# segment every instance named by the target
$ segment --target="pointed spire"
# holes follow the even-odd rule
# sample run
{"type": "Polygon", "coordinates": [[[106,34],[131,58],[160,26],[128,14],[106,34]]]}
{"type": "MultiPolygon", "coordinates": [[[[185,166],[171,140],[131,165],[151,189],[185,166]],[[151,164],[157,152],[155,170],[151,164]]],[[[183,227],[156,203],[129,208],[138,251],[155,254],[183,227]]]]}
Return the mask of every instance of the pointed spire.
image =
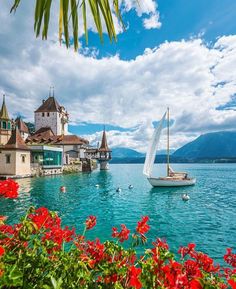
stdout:
{"type": "Polygon", "coordinates": [[[6,145],[5,145],[3,149],[10,149],[17,150],[15,149],[23,150],[27,150],[29,151],[30,149],[25,143],[21,136],[19,131],[17,127],[16,125],[16,127],[12,132],[12,134],[6,145]]]}
{"type": "Polygon", "coordinates": [[[108,146],[107,141],[106,133],[105,129],[105,125],[104,127],[102,139],[101,145],[99,149],[99,151],[107,152],[111,151],[108,146]]]}
{"type": "Polygon", "coordinates": [[[27,126],[23,120],[22,120],[21,116],[20,116],[16,118],[15,123],[18,128],[20,132],[28,133],[29,135],[29,130],[27,126]]]}
{"type": "Polygon", "coordinates": [[[7,109],[5,102],[5,95],[3,95],[3,100],[2,107],[0,113],[0,119],[9,120],[10,120],[7,109]]]}

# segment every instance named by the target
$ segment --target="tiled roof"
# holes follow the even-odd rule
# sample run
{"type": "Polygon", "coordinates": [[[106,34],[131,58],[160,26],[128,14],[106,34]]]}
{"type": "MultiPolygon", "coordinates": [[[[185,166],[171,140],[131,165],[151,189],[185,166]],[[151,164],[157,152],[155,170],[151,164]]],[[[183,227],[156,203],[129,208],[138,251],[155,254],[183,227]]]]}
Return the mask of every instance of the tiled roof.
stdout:
{"type": "Polygon", "coordinates": [[[25,143],[21,136],[17,127],[16,127],[14,131],[12,131],[12,134],[9,140],[5,146],[0,149],[21,150],[27,150],[29,151],[30,149],[25,143]]]}
{"type": "Polygon", "coordinates": [[[61,140],[58,142],[56,143],[68,145],[70,144],[74,145],[72,144],[89,144],[88,140],[87,140],[76,135],[63,135],[61,140]]]}
{"type": "Polygon", "coordinates": [[[0,119],[9,120],[10,120],[6,106],[5,101],[5,95],[3,96],[3,100],[2,107],[0,113],[0,119]]]}
{"type": "Polygon", "coordinates": [[[107,142],[106,133],[104,129],[103,133],[101,145],[99,149],[99,151],[104,152],[109,152],[111,151],[108,146],[107,142]]]}
{"type": "Polygon", "coordinates": [[[22,117],[18,117],[15,121],[15,123],[18,128],[20,132],[29,133],[28,127],[27,126],[21,118],[22,117]]]}
{"type": "Polygon", "coordinates": [[[54,135],[51,129],[52,128],[46,127],[38,130],[35,134],[28,137],[26,141],[28,143],[41,143],[56,145],[84,145],[89,143],[88,140],[87,140],[76,135],[54,135]]]}
{"type": "Polygon", "coordinates": [[[51,96],[53,97],[50,96],[47,100],[44,100],[42,104],[35,112],[59,112],[61,111],[61,107],[55,98],[55,97],[51,96]]]}
{"type": "Polygon", "coordinates": [[[50,127],[42,127],[33,134],[32,137],[41,137],[48,138],[54,136],[55,136],[55,135],[50,127]]]}

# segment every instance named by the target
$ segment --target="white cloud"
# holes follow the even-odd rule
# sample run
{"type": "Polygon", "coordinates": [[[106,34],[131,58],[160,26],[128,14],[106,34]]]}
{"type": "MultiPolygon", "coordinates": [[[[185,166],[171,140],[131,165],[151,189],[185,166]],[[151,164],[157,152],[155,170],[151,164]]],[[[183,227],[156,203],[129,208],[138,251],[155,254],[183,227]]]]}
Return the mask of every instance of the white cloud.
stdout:
{"type": "Polygon", "coordinates": [[[126,12],[132,10],[130,9],[135,9],[139,17],[146,16],[143,20],[143,25],[145,29],[159,29],[161,26],[160,18],[160,14],[158,10],[158,6],[156,1],[154,0],[136,1],[138,0],[123,0],[123,4],[125,8],[124,9],[126,12]]]}
{"type": "MultiPolygon", "coordinates": [[[[135,59],[128,61],[121,60],[118,56],[96,60],[96,50],[88,51],[89,57],[77,54],[61,46],[56,42],[44,42],[35,39],[29,19],[25,15],[33,15],[33,9],[25,6],[18,10],[16,15],[5,17],[7,4],[0,11],[0,93],[6,93],[9,112],[12,117],[21,112],[28,120],[33,120],[33,112],[47,95],[50,85],[55,86],[56,98],[69,110],[71,121],[75,124],[84,121],[94,123],[106,123],[127,128],[132,127],[137,128],[126,132],[114,131],[109,132],[109,140],[112,146],[124,146],[144,150],[153,131],[152,122],[160,119],[168,105],[171,110],[171,117],[174,121],[171,131],[171,146],[176,148],[202,133],[225,129],[235,129],[236,117],[236,112],[232,110],[224,111],[216,108],[226,104],[236,92],[236,35],[224,36],[218,39],[214,47],[209,47],[199,39],[193,39],[186,41],[167,42],[152,50],[147,48],[144,53],[135,59]]],[[[100,139],[100,133],[90,136],[91,140],[100,139]]],[[[150,0],[150,12],[154,9],[150,0]]]]}
{"type": "Polygon", "coordinates": [[[146,18],[143,20],[143,24],[146,29],[151,29],[160,28],[161,26],[161,22],[159,20],[160,16],[159,18],[159,13],[157,12],[158,13],[150,14],[152,15],[148,18],[146,18]]]}

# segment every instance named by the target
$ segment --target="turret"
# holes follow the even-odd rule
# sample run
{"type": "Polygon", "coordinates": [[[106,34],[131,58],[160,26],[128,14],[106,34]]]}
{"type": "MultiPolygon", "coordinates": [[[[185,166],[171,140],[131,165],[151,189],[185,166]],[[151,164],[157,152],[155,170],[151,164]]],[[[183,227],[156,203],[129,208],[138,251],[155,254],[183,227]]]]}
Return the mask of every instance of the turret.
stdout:
{"type": "Polygon", "coordinates": [[[103,131],[101,146],[98,150],[98,160],[100,164],[100,170],[108,170],[109,168],[109,162],[111,159],[111,152],[112,152],[109,148],[107,142],[105,127],[103,131]]]}
{"type": "Polygon", "coordinates": [[[0,113],[0,145],[5,145],[8,141],[11,135],[12,125],[11,126],[11,121],[9,117],[5,101],[5,95],[3,95],[3,101],[0,113]]]}

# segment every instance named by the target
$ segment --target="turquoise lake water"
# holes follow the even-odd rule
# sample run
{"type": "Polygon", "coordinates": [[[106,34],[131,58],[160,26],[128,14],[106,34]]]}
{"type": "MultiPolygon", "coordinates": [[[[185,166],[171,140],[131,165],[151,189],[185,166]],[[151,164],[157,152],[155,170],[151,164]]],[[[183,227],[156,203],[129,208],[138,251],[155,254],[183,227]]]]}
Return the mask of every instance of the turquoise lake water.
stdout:
{"type": "MultiPolygon", "coordinates": [[[[78,232],[82,232],[84,219],[89,215],[97,215],[97,226],[89,233],[88,237],[93,238],[97,236],[104,240],[111,237],[111,227],[124,223],[130,229],[135,228],[137,220],[143,215],[148,215],[150,219],[151,230],[148,234],[149,242],[153,241],[157,237],[165,238],[173,251],[177,251],[180,245],[185,245],[190,242],[195,242],[198,249],[210,254],[216,261],[220,262],[226,248],[231,247],[235,248],[236,240],[236,164],[175,164],[171,167],[177,170],[186,171],[197,178],[197,183],[194,187],[178,188],[152,188],[142,173],[143,165],[110,165],[110,170],[106,172],[95,171],[91,173],[82,173],[78,174],[28,179],[19,180],[20,188],[20,196],[17,200],[0,199],[0,215],[8,215],[10,224],[16,222],[24,213],[31,204],[37,207],[44,206],[59,212],[64,224],[77,227],[78,232]],[[188,193],[191,199],[187,202],[183,202],[181,197],[183,193],[188,193]],[[67,187],[67,193],[61,193],[58,189],[63,185],[67,187]],[[118,185],[123,190],[119,193],[115,192],[118,185]],[[129,184],[135,187],[131,190],[127,189],[129,184]],[[95,185],[99,183],[99,189],[95,185]]],[[[157,175],[165,171],[165,165],[158,165],[154,167],[157,175]]]]}

